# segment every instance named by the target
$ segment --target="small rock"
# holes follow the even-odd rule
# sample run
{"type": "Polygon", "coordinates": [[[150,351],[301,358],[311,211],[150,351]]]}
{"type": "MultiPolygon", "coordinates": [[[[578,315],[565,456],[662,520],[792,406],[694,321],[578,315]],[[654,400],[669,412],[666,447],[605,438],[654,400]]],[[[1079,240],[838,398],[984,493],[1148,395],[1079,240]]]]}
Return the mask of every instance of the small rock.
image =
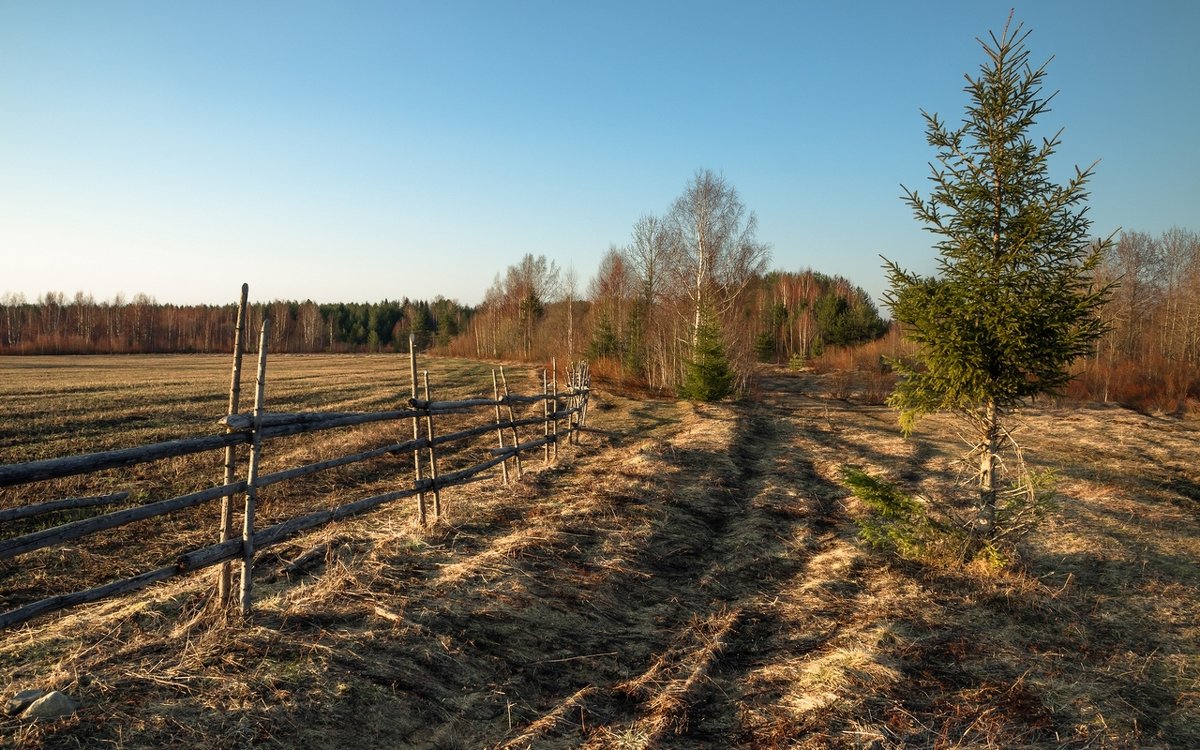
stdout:
{"type": "Polygon", "coordinates": [[[8,699],[5,705],[5,713],[10,716],[14,716],[20,713],[28,707],[32,703],[46,694],[46,690],[32,689],[20,692],[8,699]]]}
{"type": "Polygon", "coordinates": [[[74,701],[60,691],[52,691],[33,702],[20,717],[27,719],[54,719],[73,714],[77,708],[74,701]]]}

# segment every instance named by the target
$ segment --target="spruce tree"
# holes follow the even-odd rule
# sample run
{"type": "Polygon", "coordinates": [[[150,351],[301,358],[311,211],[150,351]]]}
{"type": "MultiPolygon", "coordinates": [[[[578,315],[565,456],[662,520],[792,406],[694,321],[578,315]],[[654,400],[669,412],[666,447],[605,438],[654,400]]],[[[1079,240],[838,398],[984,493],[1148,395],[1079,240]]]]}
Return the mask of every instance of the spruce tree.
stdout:
{"type": "Polygon", "coordinates": [[[616,357],[619,350],[619,341],[607,312],[602,312],[596,324],[592,339],[588,348],[588,358],[595,360],[616,357]]]}
{"type": "MultiPolygon", "coordinates": [[[[1060,143],[1060,134],[1035,140],[1031,132],[1053,97],[1041,93],[1046,66],[1031,67],[1022,24],[1011,30],[1011,16],[1001,35],[980,43],[986,56],[978,77],[966,76],[969,100],[961,127],[950,129],[937,115],[924,112],[928,143],[936,149],[929,198],[903,187],[916,218],[937,237],[937,275],[925,278],[885,260],[891,288],[884,297],[908,337],[919,344],[919,363],[895,363],[902,376],[889,402],[900,411],[901,425],[908,434],[920,415],[937,411],[954,411],[970,424],[976,443],[969,459],[978,461],[978,503],[974,531],[979,542],[989,542],[1004,532],[996,523],[1001,450],[1016,448],[1006,427],[1013,409],[1041,394],[1057,392],[1070,381],[1070,364],[1090,351],[1104,329],[1098,313],[1111,290],[1094,283],[1094,271],[1109,240],[1093,241],[1085,202],[1094,164],[1057,185],[1049,176],[1049,161],[1060,143]]],[[[1032,486],[1017,476],[1017,490],[1032,486]]]]}
{"type": "Polygon", "coordinates": [[[641,301],[636,301],[630,306],[630,310],[626,324],[626,334],[624,343],[623,366],[627,373],[634,378],[643,378],[645,374],[644,305],[641,301]]]}
{"type": "Polygon", "coordinates": [[[686,363],[686,372],[681,392],[682,397],[689,399],[708,402],[720,400],[733,392],[735,373],[726,353],[721,337],[720,327],[712,312],[706,308],[702,308],[695,337],[696,341],[691,360],[686,363]]]}

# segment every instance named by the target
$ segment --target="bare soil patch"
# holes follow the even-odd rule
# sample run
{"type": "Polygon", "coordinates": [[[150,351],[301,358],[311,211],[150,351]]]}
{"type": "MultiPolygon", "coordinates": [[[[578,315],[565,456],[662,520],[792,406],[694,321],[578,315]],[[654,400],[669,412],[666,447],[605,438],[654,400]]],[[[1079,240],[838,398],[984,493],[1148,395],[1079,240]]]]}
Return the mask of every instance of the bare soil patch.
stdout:
{"type": "Polygon", "coordinates": [[[1200,604],[1197,423],[1104,407],[1044,407],[1023,415],[1029,460],[1059,472],[1060,508],[1026,546],[1022,567],[1000,572],[938,570],[898,561],[860,545],[853,520],[862,510],[838,481],[840,466],[852,464],[936,499],[951,491],[959,442],[949,422],[935,418],[913,439],[901,438],[893,414],[841,377],[774,374],[753,403],[698,405],[597,394],[582,443],[508,488],[493,481],[448,492],[446,523],[418,534],[408,508],[389,508],[299,539],[261,566],[255,615],[247,624],[215,616],[208,576],[181,580],[128,599],[101,603],[0,635],[0,688],[4,697],[29,687],[64,690],[81,703],[74,717],[40,725],[0,718],[0,739],[14,747],[482,747],[1097,748],[1200,747],[1200,604]],[[304,565],[287,573],[284,565],[312,550],[304,565]]]}

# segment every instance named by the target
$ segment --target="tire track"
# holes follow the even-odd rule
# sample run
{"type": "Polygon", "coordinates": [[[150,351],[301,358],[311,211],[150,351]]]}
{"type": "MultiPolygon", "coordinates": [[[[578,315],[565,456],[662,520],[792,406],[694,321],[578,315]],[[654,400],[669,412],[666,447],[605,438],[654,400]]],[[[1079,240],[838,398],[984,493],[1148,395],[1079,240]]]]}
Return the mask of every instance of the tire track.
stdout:
{"type": "Polygon", "coordinates": [[[704,520],[704,535],[683,567],[663,561],[650,569],[658,587],[675,602],[669,640],[657,648],[640,673],[593,695],[587,710],[604,721],[594,724],[584,747],[700,747],[757,744],[767,738],[760,729],[793,725],[763,712],[780,693],[759,672],[785,653],[793,660],[818,653],[844,634],[840,622],[855,607],[859,587],[845,576],[853,573],[853,551],[844,546],[845,519],[840,515],[838,500],[845,491],[821,477],[812,465],[796,453],[804,448],[800,419],[775,407],[789,394],[769,389],[762,403],[732,410],[736,424],[724,448],[726,465],[722,482],[709,485],[707,500],[687,507],[704,520]],[[831,582],[840,586],[834,607],[823,606],[807,616],[780,604],[791,598],[810,599],[831,582]]]}

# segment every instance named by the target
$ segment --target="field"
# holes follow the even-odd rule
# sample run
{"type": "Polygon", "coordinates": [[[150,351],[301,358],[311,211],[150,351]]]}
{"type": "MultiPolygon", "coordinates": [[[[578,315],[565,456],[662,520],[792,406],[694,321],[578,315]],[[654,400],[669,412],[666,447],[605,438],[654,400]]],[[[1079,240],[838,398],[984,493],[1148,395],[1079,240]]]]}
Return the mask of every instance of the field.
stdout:
{"type": "MultiPolygon", "coordinates": [[[[419,532],[410,505],[400,504],[295,540],[263,559],[256,573],[256,610],[248,623],[213,611],[211,575],[203,573],[0,633],[0,697],[30,688],[61,689],[80,703],[76,715],[45,724],[0,717],[0,746],[35,747],[800,748],[1200,748],[1200,423],[1106,406],[1046,404],[1024,412],[1020,437],[1032,464],[1058,472],[1058,508],[1007,570],[959,570],[906,562],[861,544],[854,521],[864,510],[839,481],[841,466],[855,465],[933,499],[952,494],[961,442],[946,419],[930,419],[915,438],[901,438],[893,414],[845,375],[765,373],[757,397],[747,403],[707,405],[633,399],[598,390],[582,441],[508,488],[494,480],[447,491],[445,522],[419,532]]],[[[0,432],[0,463],[210,432],[225,406],[229,362],[216,356],[133,358],[0,359],[0,392],[7,418],[0,432]]],[[[5,605],[144,565],[214,526],[210,510],[120,542],[75,544],[0,563],[0,595],[5,605]]],[[[268,409],[385,409],[408,389],[405,359],[381,357],[278,357],[269,370],[268,409]]],[[[269,518],[407,478],[407,463],[384,464],[290,488],[267,501],[269,518]]],[[[127,476],[113,471],[95,481],[147,493],[216,480],[220,459],[213,455],[127,476]]],[[[489,364],[430,360],[431,380],[448,397],[490,392],[489,364]]],[[[346,445],[291,443],[271,460],[289,464],[380,438],[363,429],[339,437],[346,445]]],[[[513,390],[532,391],[535,372],[513,368],[513,390]]],[[[58,493],[84,490],[74,480],[49,488],[58,493]]],[[[24,501],[8,489],[0,504],[24,501]]]]}

